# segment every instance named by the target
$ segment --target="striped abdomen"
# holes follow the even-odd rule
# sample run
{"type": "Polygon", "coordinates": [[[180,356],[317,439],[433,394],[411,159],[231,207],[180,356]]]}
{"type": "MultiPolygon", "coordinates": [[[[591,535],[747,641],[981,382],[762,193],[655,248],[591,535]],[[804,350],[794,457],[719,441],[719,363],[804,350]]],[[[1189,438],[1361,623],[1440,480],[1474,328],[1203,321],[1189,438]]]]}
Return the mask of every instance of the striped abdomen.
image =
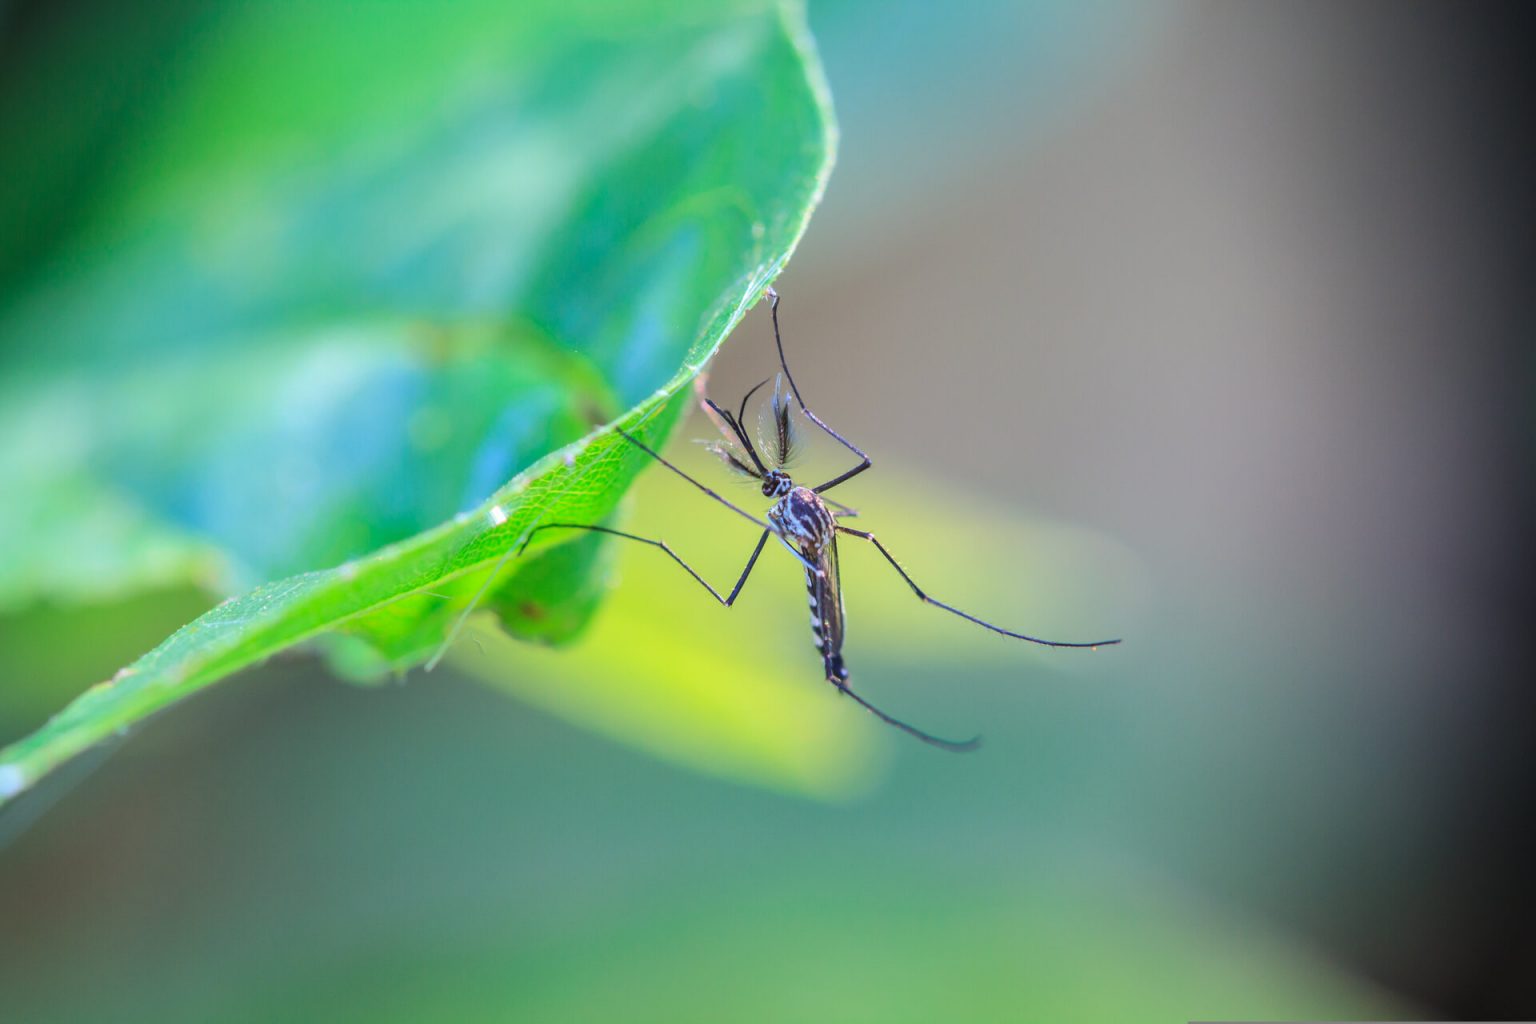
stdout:
{"type": "Polygon", "coordinates": [[[823,656],[827,679],[839,685],[848,678],[841,657],[844,634],[844,618],[838,565],[835,516],[815,492],[807,488],[796,487],[777,502],[767,515],[785,538],[796,543],[806,562],[820,570],[820,576],[808,569],[806,575],[812,625],[817,649],[823,656]]]}
{"type": "Polygon", "coordinates": [[[802,552],[808,561],[821,568],[823,575],[819,577],[807,570],[806,575],[813,633],[818,651],[822,654],[827,680],[839,685],[846,681],[847,673],[841,653],[844,640],[845,620],[841,592],[836,540],[834,535],[820,549],[807,545],[802,547],[802,552]]]}

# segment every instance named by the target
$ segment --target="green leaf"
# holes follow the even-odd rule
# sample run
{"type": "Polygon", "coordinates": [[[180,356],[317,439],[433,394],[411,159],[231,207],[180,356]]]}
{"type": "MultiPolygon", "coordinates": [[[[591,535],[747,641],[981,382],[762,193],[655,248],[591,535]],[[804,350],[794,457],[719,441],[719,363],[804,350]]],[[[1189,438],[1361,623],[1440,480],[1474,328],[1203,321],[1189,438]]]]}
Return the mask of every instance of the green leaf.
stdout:
{"type": "MultiPolygon", "coordinates": [[[[0,341],[9,383],[0,420],[14,428],[0,470],[25,484],[0,521],[0,551],[23,567],[0,590],[0,603],[172,582],[277,579],[219,605],[0,755],[0,802],[99,740],[278,651],[329,633],[335,662],[359,677],[421,661],[514,545],[540,521],[602,522],[649,459],[615,433],[615,424],[659,446],[686,402],[686,387],[783,265],[800,237],[831,167],[831,113],[798,8],[763,4],[639,10],[628,4],[545,3],[355,9],[328,3],[223,9],[184,59],[182,82],[134,121],[139,133],[96,187],[90,214],[0,300],[0,341]]],[[[595,606],[605,560],[591,543],[506,564],[490,595],[523,634],[558,640],[577,631],[595,606]]],[[[575,538],[538,537],[540,548],[575,538]]]]}
{"type": "Polygon", "coordinates": [[[148,540],[158,526],[169,554],[184,545],[189,572],[233,577],[217,586],[223,591],[345,561],[425,529],[478,502],[530,460],[581,437],[622,410],[604,381],[585,362],[529,331],[376,322],[116,373],[110,380],[84,375],[18,386],[0,426],[22,442],[0,457],[0,469],[24,497],[13,510],[33,518],[0,532],[10,572],[0,586],[0,603],[20,604],[38,592],[65,598],[134,588],[134,551],[150,566],[148,540]],[[129,500],[148,536],[137,546],[117,528],[115,546],[83,548],[77,538],[97,538],[103,505],[117,517],[129,500]],[[70,568],[59,551],[117,554],[120,566],[70,568]],[[74,452],[60,452],[59,437],[81,438],[74,452]],[[40,536],[68,533],[58,546],[38,544],[40,536]],[[217,547],[201,567],[194,555],[217,547]],[[37,457],[23,458],[30,438],[37,457]]]}

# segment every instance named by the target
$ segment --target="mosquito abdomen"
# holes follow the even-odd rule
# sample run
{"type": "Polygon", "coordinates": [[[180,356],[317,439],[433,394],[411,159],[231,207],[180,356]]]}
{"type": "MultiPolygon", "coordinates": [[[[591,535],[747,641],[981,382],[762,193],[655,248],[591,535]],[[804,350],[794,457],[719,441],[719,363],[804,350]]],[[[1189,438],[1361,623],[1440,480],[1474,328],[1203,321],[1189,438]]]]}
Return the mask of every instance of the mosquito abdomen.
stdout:
{"type": "Polygon", "coordinates": [[[822,575],[818,576],[807,570],[806,577],[809,600],[811,625],[816,648],[822,656],[827,680],[839,686],[845,682],[848,676],[841,653],[843,638],[843,615],[834,546],[820,550],[807,546],[804,550],[807,558],[822,569],[822,575]]]}

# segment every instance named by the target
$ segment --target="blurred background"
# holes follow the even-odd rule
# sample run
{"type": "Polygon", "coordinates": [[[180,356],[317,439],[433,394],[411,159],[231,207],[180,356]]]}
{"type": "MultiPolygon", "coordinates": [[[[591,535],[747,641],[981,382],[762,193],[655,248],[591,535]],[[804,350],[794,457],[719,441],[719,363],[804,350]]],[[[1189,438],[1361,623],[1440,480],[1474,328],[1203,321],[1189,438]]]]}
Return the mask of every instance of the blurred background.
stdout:
{"type": "MultiPolygon", "coordinates": [[[[583,644],[573,651],[505,650],[486,635],[442,671],[381,688],[348,687],[306,656],[279,658],[89,757],[0,819],[0,1019],[926,1020],[1496,1018],[1536,1014],[1536,911],[1525,822],[1536,786],[1526,693],[1536,669],[1524,637],[1534,512],[1529,309],[1528,15],[1509,8],[1439,4],[941,5],[813,0],[808,8],[842,125],[838,170],[780,290],[786,345],[809,404],[875,456],[874,471],[840,491],[931,593],[1007,625],[1067,639],[1123,634],[1124,645],[1088,654],[1021,649],[917,603],[872,552],[844,548],[852,677],[873,700],[935,732],[988,737],[979,755],[946,757],[849,712],[829,749],[764,767],[641,725],[650,653],[722,690],[771,676],[820,699],[796,566],[772,559],[728,614],[644,550],[617,552],[621,583],[583,644]]],[[[23,735],[83,684],[130,660],[208,603],[180,589],[87,608],[38,607],[0,619],[0,741],[23,735]]],[[[630,503],[636,532],[666,536],[712,580],[732,580],[755,538],[675,481],[651,472],[630,503]]],[[[775,369],[765,309],[749,314],[710,371],[711,393],[729,400],[775,369]]],[[[0,6],[12,54],[69,5],[0,6]]],[[[703,473],[710,465],[680,439],[672,448],[703,473]]]]}

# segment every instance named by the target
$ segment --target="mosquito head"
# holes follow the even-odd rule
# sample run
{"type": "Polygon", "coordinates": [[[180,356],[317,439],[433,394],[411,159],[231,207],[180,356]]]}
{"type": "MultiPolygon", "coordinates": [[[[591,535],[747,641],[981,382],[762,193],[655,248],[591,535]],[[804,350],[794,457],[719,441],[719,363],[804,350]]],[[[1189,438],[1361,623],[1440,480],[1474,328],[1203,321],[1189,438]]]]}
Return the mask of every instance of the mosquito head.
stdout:
{"type": "Polygon", "coordinates": [[[779,498],[787,494],[793,489],[793,483],[788,474],[778,469],[771,469],[762,477],[762,492],[765,497],[779,498]]]}

